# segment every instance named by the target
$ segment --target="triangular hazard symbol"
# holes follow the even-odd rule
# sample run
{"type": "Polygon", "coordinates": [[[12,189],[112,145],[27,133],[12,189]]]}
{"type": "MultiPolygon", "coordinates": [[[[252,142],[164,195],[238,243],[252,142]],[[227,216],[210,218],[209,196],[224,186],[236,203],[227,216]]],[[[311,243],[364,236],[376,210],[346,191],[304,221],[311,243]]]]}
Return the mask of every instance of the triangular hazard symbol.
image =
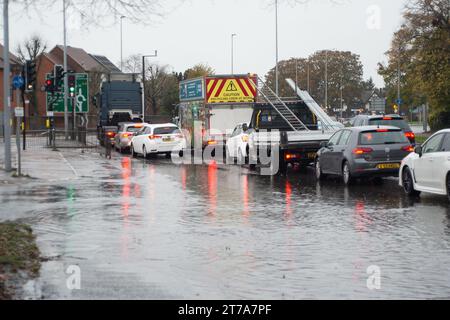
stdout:
{"type": "Polygon", "coordinates": [[[234,81],[231,81],[226,90],[228,92],[234,92],[238,91],[237,87],[235,85],[234,81]]]}

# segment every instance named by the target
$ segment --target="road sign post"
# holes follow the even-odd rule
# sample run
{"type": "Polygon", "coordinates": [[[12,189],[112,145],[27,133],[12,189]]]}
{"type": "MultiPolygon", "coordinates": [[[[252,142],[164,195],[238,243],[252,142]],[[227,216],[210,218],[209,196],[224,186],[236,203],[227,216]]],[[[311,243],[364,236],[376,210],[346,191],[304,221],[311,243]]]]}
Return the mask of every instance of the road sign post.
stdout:
{"type": "MultiPolygon", "coordinates": [[[[77,113],[89,113],[89,93],[88,74],[74,74],[76,78],[75,92],[74,94],[76,110],[77,113]]],[[[52,94],[47,93],[47,111],[52,111],[55,113],[64,113],[65,108],[64,101],[64,88],[61,88],[61,91],[55,92],[52,96],[52,94]]],[[[73,106],[72,99],[68,99],[68,110],[69,114],[73,114],[73,106]]],[[[49,79],[50,75],[49,73],[46,78],[49,79]]]]}
{"type": "Polygon", "coordinates": [[[17,105],[15,109],[16,125],[16,142],[18,162],[17,172],[17,176],[21,177],[21,144],[20,140],[21,120],[24,116],[24,109],[23,107],[19,107],[20,103],[21,94],[21,90],[17,89],[16,88],[17,105]]]}

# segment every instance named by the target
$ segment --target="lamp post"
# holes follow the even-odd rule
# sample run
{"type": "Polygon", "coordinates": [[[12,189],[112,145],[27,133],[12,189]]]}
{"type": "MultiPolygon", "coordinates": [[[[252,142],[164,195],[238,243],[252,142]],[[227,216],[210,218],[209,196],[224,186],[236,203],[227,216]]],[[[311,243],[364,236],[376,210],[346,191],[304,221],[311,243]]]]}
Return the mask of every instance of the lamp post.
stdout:
{"type": "Polygon", "coordinates": [[[4,86],[3,90],[4,94],[3,100],[4,112],[4,122],[3,120],[4,130],[5,146],[4,169],[8,172],[12,171],[11,156],[11,128],[10,121],[11,117],[10,112],[10,67],[9,44],[9,0],[3,0],[3,21],[4,43],[4,50],[3,54],[4,68],[3,72],[4,80],[4,86]]]}
{"type": "Polygon", "coordinates": [[[63,25],[64,35],[64,51],[63,55],[64,73],[64,116],[65,138],[67,141],[69,138],[69,131],[68,133],[69,128],[68,105],[68,69],[67,46],[67,24],[66,20],[67,2],[66,0],[63,0],[63,21],[64,27],[63,25]]]}
{"type": "Polygon", "coordinates": [[[234,38],[238,35],[233,33],[231,36],[231,74],[234,75],[234,38]]]}
{"type": "Polygon", "coordinates": [[[157,57],[157,51],[156,49],[153,55],[143,55],[142,58],[142,78],[143,96],[143,101],[142,105],[143,109],[142,112],[144,123],[145,121],[145,114],[146,108],[145,101],[146,103],[145,96],[145,83],[146,79],[145,74],[146,70],[145,63],[145,59],[151,57],[157,57]]]}
{"type": "Polygon", "coordinates": [[[127,18],[125,16],[121,16],[120,19],[120,37],[121,55],[121,70],[123,73],[123,19],[127,18]]]}
{"type": "Polygon", "coordinates": [[[279,59],[278,42],[278,0],[275,0],[275,31],[276,53],[276,57],[275,76],[275,88],[276,94],[278,97],[279,91],[279,74],[278,63],[279,59]]]}

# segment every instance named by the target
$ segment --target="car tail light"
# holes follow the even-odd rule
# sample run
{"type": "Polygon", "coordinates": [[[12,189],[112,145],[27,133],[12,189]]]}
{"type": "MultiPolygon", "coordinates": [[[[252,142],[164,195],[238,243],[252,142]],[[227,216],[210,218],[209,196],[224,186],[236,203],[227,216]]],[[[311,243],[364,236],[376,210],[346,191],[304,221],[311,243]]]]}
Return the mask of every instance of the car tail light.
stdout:
{"type": "Polygon", "coordinates": [[[116,134],[113,132],[108,132],[105,134],[109,137],[114,137],[116,134]]]}
{"type": "Polygon", "coordinates": [[[353,150],[353,154],[358,155],[368,154],[373,152],[373,149],[371,148],[357,148],[353,150]]]}
{"type": "Polygon", "coordinates": [[[161,139],[162,137],[163,136],[154,135],[150,135],[149,138],[151,140],[161,139]]]}
{"type": "Polygon", "coordinates": [[[218,143],[218,142],[214,140],[211,140],[206,143],[209,145],[217,145],[218,143]]]}
{"type": "Polygon", "coordinates": [[[412,146],[406,146],[401,149],[404,151],[409,152],[411,152],[409,153],[414,152],[414,147],[412,146]]]}
{"type": "Polygon", "coordinates": [[[133,136],[135,134],[131,133],[125,133],[121,136],[123,136],[123,138],[128,138],[133,136]]]}
{"type": "Polygon", "coordinates": [[[405,135],[408,139],[412,140],[415,139],[415,136],[414,132],[406,132],[405,135]]]}
{"type": "Polygon", "coordinates": [[[383,120],[385,121],[389,121],[394,119],[391,117],[384,117],[383,120]]]}
{"type": "Polygon", "coordinates": [[[387,129],[379,129],[375,131],[378,131],[376,132],[382,133],[389,132],[389,130],[387,129]]]}
{"type": "Polygon", "coordinates": [[[285,155],[285,159],[287,160],[291,160],[300,158],[301,157],[297,154],[289,154],[289,153],[285,155]]]}

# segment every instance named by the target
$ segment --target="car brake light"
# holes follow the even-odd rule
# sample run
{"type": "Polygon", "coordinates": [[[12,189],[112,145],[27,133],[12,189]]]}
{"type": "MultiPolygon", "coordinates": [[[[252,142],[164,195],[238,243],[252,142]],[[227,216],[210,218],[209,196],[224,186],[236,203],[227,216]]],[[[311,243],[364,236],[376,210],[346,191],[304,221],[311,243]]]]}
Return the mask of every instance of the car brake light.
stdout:
{"type": "Polygon", "coordinates": [[[214,140],[211,140],[206,143],[209,145],[217,145],[218,143],[218,142],[214,140]]]}
{"type": "Polygon", "coordinates": [[[410,152],[410,153],[414,152],[414,147],[412,146],[406,146],[402,148],[403,151],[410,152]]]}
{"type": "Polygon", "coordinates": [[[109,137],[114,137],[115,135],[115,133],[113,132],[108,132],[105,134],[109,137]]]}
{"type": "Polygon", "coordinates": [[[124,138],[128,138],[133,136],[133,133],[124,133],[123,136],[124,138]]]}
{"type": "Polygon", "coordinates": [[[163,136],[154,135],[150,135],[149,138],[150,140],[161,139],[162,137],[163,136]]]}
{"type": "Polygon", "coordinates": [[[373,149],[371,148],[357,148],[353,150],[353,154],[357,155],[361,155],[371,153],[373,152],[373,149]]]}
{"type": "Polygon", "coordinates": [[[389,132],[389,130],[387,129],[378,129],[377,132],[384,133],[385,132],[389,132]]]}
{"type": "Polygon", "coordinates": [[[391,117],[384,117],[383,120],[385,121],[389,121],[394,119],[391,117]]]}
{"type": "Polygon", "coordinates": [[[285,157],[286,160],[290,160],[299,158],[299,155],[295,154],[286,154],[285,157]]]}
{"type": "Polygon", "coordinates": [[[415,139],[415,134],[412,132],[406,132],[405,135],[408,139],[415,139]]]}

